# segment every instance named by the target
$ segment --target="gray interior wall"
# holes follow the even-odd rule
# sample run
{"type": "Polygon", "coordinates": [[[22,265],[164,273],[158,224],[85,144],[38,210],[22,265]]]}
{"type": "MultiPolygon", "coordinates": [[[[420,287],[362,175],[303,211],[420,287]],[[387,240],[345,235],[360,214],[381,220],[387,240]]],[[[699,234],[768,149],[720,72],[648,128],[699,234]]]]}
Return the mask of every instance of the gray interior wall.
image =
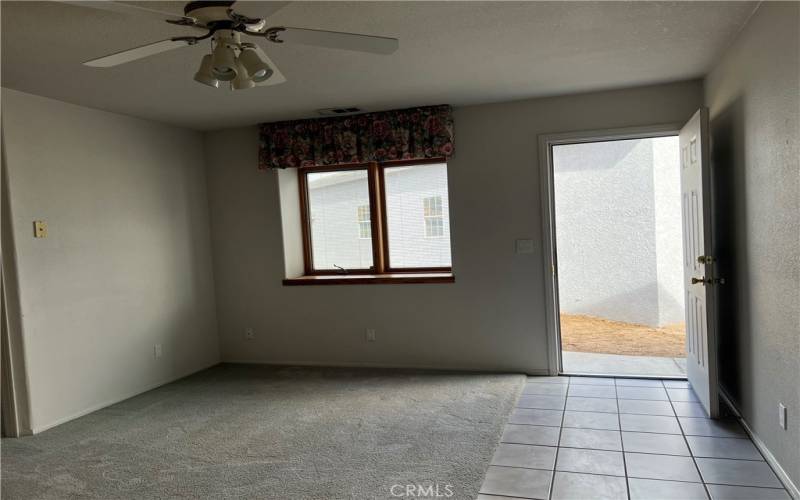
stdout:
{"type": "Polygon", "coordinates": [[[281,221],[277,172],[257,171],[257,128],[247,127],[206,133],[205,141],[221,348],[223,360],[285,363],[379,365],[544,372],[547,368],[544,297],[543,252],[538,242],[532,254],[514,254],[514,239],[525,238],[541,241],[540,197],[537,140],[538,134],[686,122],[702,103],[702,82],[695,81],[623,90],[468,107],[455,109],[457,154],[449,161],[450,221],[455,284],[282,287],[285,269],[281,236],[289,234],[281,221]],[[365,342],[365,328],[377,329],[377,342],[365,342]],[[245,339],[244,328],[254,328],[255,339],[245,339]]]}
{"type": "Polygon", "coordinates": [[[719,327],[721,383],[754,431],[766,444],[796,484],[800,484],[800,275],[800,152],[798,145],[800,104],[799,53],[800,3],[764,2],[705,81],[705,100],[710,109],[713,165],[715,175],[716,225],[716,252],[719,274],[729,281],[718,289],[721,313],[719,327]],[[778,428],[778,402],[788,406],[789,430],[778,428]]]}
{"type": "Polygon", "coordinates": [[[35,432],[213,364],[219,361],[202,140],[200,133],[64,103],[3,88],[2,92],[3,132],[18,280],[32,427],[35,432]],[[32,221],[45,220],[50,228],[48,238],[33,239],[32,221]],[[163,357],[155,359],[154,344],[163,346],[163,357]]]}

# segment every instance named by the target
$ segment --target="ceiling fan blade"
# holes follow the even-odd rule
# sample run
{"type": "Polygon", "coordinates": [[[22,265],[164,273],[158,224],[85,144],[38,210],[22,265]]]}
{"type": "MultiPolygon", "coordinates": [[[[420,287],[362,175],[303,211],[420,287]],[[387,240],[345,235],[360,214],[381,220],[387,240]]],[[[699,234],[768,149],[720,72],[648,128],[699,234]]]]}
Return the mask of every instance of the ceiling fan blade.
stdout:
{"type": "MultiPolygon", "coordinates": [[[[291,1],[270,1],[265,3],[267,4],[262,3],[256,4],[258,5],[259,17],[267,18],[273,15],[278,11],[288,5],[291,1]]],[[[241,2],[236,5],[238,6],[246,6],[248,2],[241,2]]]]}
{"type": "Polygon", "coordinates": [[[237,13],[244,14],[249,17],[261,20],[259,24],[247,26],[247,31],[253,33],[263,33],[267,27],[266,20],[278,11],[292,2],[288,1],[274,1],[253,3],[244,1],[237,3],[234,7],[237,13]]]}
{"type": "Polygon", "coordinates": [[[252,48],[257,52],[261,59],[267,63],[273,71],[273,75],[264,82],[256,83],[257,86],[269,86],[281,84],[286,82],[286,78],[277,67],[262,48],[255,43],[252,48]]]}
{"type": "Polygon", "coordinates": [[[104,68],[115,66],[171,50],[184,47],[191,45],[190,39],[169,39],[122,51],[99,58],[90,60],[82,63],[87,66],[104,68]]]}
{"type": "Polygon", "coordinates": [[[178,14],[160,11],[136,5],[128,4],[112,1],[84,1],[60,0],[61,3],[101,10],[104,10],[124,14],[128,14],[144,16],[159,20],[163,22],[168,20],[174,23],[191,25],[195,23],[195,19],[178,14]]]}
{"type": "Polygon", "coordinates": [[[381,54],[390,54],[399,49],[399,40],[394,38],[367,35],[350,33],[287,27],[275,27],[267,30],[266,35],[269,40],[278,43],[284,42],[338,49],[381,54]]]}

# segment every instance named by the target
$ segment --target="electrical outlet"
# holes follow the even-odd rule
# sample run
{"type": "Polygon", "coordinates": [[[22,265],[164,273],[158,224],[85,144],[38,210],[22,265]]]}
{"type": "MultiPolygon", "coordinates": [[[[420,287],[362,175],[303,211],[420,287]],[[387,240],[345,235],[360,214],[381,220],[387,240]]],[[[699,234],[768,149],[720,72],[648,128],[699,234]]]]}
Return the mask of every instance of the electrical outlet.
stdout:
{"type": "Polygon", "coordinates": [[[163,353],[161,344],[155,344],[154,347],[154,357],[157,358],[161,358],[163,353]]]}
{"type": "Polygon", "coordinates": [[[782,429],[787,430],[787,410],[786,406],[781,403],[778,404],[779,416],[779,425],[782,429]]]}
{"type": "Polygon", "coordinates": [[[515,241],[515,254],[530,254],[534,253],[534,241],[531,239],[519,239],[515,241]]]}
{"type": "Polygon", "coordinates": [[[254,339],[255,336],[254,331],[252,328],[246,328],[244,334],[246,339],[250,339],[248,340],[254,339]]]}
{"type": "Polygon", "coordinates": [[[376,341],[376,330],[374,329],[367,329],[366,332],[366,340],[370,342],[372,342],[376,341]]]}
{"type": "Polygon", "coordinates": [[[34,238],[47,238],[47,222],[38,220],[34,222],[34,238]]]}

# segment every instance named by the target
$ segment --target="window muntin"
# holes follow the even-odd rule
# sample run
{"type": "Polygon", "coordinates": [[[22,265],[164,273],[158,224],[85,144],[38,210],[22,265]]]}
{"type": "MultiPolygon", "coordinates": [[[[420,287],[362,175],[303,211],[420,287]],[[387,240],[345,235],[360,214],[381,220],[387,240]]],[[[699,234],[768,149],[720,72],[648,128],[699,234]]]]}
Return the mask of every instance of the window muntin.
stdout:
{"type": "Polygon", "coordinates": [[[361,207],[366,206],[367,227],[369,231],[369,213],[370,199],[367,169],[311,172],[306,173],[308,212],[314,216],[310,220],[311,269],[318,271],[327,271],[340,272],[354,270],[367,270],[373,267],[373,256],[371,230],[362,238],[362,216],[361,207]],[[358,225],[354,227],[352,214],[356,214],[358,225]]]}
{"type": "Polygon", "coordinates": [[[431,160],[426,162],[414,161],[380,164],[350,165],[342,167],[307,167],[299,169],[303,222],[306,275],[344,274],[371,274],[451,272],[446,164],[443,160],[431,160]]]}

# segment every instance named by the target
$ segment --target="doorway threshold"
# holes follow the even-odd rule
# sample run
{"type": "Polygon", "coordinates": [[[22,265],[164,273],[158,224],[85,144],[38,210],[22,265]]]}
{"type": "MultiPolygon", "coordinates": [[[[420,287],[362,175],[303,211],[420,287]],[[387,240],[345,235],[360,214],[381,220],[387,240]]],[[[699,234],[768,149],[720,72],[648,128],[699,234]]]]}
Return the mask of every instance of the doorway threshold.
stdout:
{"type": "Polygon", "coordinates": [[[605,376],[648,378],[686,379],[686,359],[682,358],[647,356],[640,356],[594,353],[570,351],[562,351],[562,373],[570,375],[605,376]]]}

